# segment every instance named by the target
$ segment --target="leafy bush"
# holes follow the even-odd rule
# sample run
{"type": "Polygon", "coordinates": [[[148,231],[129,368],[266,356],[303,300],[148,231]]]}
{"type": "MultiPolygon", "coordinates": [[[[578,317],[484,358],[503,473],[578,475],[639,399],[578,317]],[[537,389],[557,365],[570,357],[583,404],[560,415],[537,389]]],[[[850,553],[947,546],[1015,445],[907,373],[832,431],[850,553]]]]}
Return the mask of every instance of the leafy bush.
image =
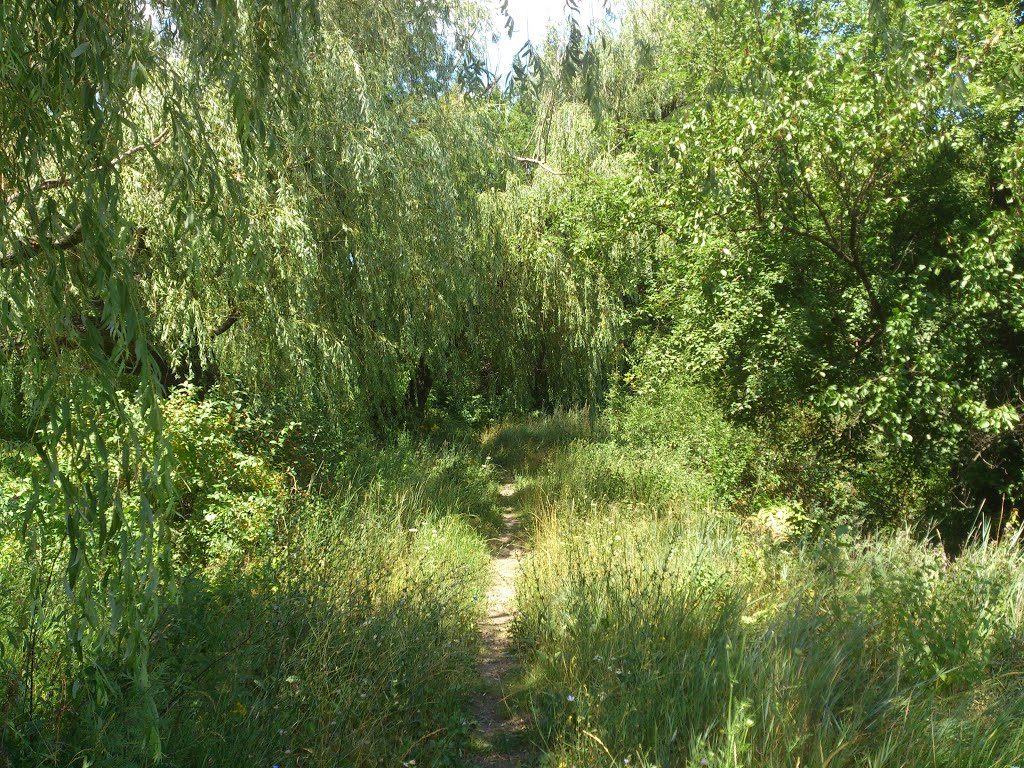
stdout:
{"type": "Polygon", "coordinates": [[[217,572],[244,566],[264,554],[280,521],[281,513],[291,502],[286,476],[272,462],[285,434],[277,434],[269,424],[258,419],[240,403],[209,397],[199,400],[190,388],[176,390],[164,405],[165,435],[171,444],[176,461],[174,480],[176,497],[173,544],[179,568],[191,569],[211,567],[217,572]]]}
{"type": "Polygon", "coordinates": [[[644,449],[671,453],[670,463],[686,466],[694,473],[699,473],[721,495],[734,495],[744,479],[750,475],[762,442],[753,431],[736,425],[729,421],[708,390],[689,382],[685,376],[677,372],[663,372],[656,385],[646,379],[608,413],[612,435],[619,443],[644,449]]]}

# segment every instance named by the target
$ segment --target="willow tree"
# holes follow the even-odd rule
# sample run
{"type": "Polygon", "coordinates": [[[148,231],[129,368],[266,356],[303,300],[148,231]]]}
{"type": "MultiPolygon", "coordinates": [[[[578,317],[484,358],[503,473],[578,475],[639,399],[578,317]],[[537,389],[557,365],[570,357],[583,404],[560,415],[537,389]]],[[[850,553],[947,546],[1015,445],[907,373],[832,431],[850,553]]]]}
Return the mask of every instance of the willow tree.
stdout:
{"type": "Polygon", "coordinates": [[[333,428],[396,425],[406,392],[422,407],[431,378],[463,396],[509,392],[514,404],[537,363],[530,335],[545,335],[544,352],[560,372],[547,391],[565,390],[576,401],[593,391],[603,309],[560,261],[538,253],[519,270],[502,239],[493,197],[524,169],[499,146],[509,104],[493,92],[476,54],[484,13],[471,3],[360,0],[64,3],[7,2],[0,13],[0,131],[0,185],[5,203],[0,218],[0,437],[32,446],[41,464],[33,495],[23,501],[22,533],[67,558],[66,582],[74,603],[69,621],[85,692],[100,703],[121,684],[106,675],[128,658],[138,690],[147,690],[147,642],[160,605],[173,589],[168,526],[176,498],[174,457],[162,430],[161,401],[171,388],[190,381],[203,390],[221,380],[333,428]],[[510,345],[508,317],[523,318],[510,345]]]}
{"type": "MultiPolygon", "coordinates": [[[[138,689],[147,690],[147,640],[161,602],[171,590],[168,524],[175,500],[174,459],[161,428],[161,397],[188,378],[206,386],[221,376],[308,413],[387,410],[419,360],[430,355],[463,332],[490,257],[466,247],[478,217],[476,193],[495,166],[490,133],[493,104],[472,101],[476,10],[443,2],[281,2],[148,3],[7,2],[0,13],[0,186],[5,204],[0,215],[0,429],[35,450],[42,468],[25,509],[22,532],[67,557],[66,585],[74,601],[68,627],[80,662],[82,691],[100,703],[122,684],[107,674],[128,658],[138,689]]],[[[156,713],[150,700],[150,741],[159,750],[156,713]]]]}

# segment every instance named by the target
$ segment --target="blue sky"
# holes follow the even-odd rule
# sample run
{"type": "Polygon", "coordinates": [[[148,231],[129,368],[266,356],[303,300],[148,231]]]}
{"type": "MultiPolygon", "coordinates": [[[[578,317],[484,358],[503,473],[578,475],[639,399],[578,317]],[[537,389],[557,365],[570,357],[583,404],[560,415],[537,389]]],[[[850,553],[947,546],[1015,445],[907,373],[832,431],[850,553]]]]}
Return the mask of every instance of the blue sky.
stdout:
{"type": "MultiPolygon", "coordinates": [[[[487,0],[493,11],[492,16],[495,28],[500,34],[500,40],[495,44],[489,44],[489,62],[496,73],[503,75],[509,72],[514,55],[529,38],[535,43],[543,42],[546,32],[551,23],[562,25],[569,12],[563,0],[509,0],[508,9],[515,22],[515,31],[513,37],[509,38],[504,28],[505,19],[500,12],[501,0],[487,0]]],[[[579,0],[579,18],[585,28],[594,18],[601,18],[604,13],[602,0],[579,0]]]]}

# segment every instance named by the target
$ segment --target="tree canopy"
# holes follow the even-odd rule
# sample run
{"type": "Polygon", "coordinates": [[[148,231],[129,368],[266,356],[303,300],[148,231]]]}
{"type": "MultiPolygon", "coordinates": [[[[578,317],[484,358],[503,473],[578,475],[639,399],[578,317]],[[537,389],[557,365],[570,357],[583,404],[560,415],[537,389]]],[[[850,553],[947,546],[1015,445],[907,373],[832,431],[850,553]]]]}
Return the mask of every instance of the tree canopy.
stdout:
{"type": "MultiPolygon", "coordinates": [[[[74,610],[67,620],[82,679],[98,703],[118,687],[107,671],[127,663],[139,690],[147,690],[151,627],[177,587],[172,544],[180,500],[179,457],[165,427],[166,399],[181,389],[233,391],[278,425],[303,420],[325,440],[389,436],[421,426],[430,408],[469,419],[568,406],[602,406],[623,397],[669,397],[680,380],[705,387],[733,421],[771,436],[789,473],[752,480],[760,493],[800,497],[823,514],[880,527],[940,521],[952,539],[966,534],[980,514],[1002,520],[1024,499],[1024,6],[1005,0],[919,2],[915,0],[634,0],[601,29],[570,28],[523,52],[508,91],[485,70],[486,8],[468,0],[212,0],[208,2],[9,0],[0,11],[0,438],[34,453],[32,492],[7,513],[24,541],[58,540],[74,610]]],[[[149,741],[159,754],[159,713],[148,699],[149,741]]]]}

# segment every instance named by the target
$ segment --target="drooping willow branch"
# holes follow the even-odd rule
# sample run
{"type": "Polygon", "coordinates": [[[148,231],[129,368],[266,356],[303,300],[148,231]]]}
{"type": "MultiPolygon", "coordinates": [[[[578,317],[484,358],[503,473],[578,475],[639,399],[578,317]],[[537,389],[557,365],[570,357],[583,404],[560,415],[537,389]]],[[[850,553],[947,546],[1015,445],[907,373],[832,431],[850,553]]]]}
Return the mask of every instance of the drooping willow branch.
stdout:
{"type": "MultiPolygon", "coordinates": [[[[168,125],[158,134],[148,141],[142,142],[129,148],[108,163],[111,168],[116,169],[133,157],[143,151],[157,148],[168,140],[171,134],[171,126],[168,125]]],[[[33,195],[49,190],[71,186],[72,180],[69,176],[45,179],[32,191],[33,195]]],[[[6,205],[11,206],[19,197],[22,192],[14,192],[6,198],[6,205]]],[[[92,174],[100,171],[105,167],[101,165],[91,169],[92,174]]]]}
{"type": "MultiPolygon", "coordinates": [[[[135,156],[144,151],[154,149],[166,142],[171,134],[171,127],[167,126],[158,134],[151,139],[128,148],[109,163],[110,167],[116,169],[135,156]]],[[[50,245],[55,250],[68,250],[82,243],[83,237],[81,225],[77,225],[70,233],[50,245]]],[[[35,189],[32,194],[38,194],[44,191],[70,186],[72,182],[69,177],[44,179],[35,189]]],[[[18,248],[0,257],[0,269],[14,266],[19,260],[18,248]]],[[[36,238],[20,244],[26,249],[37,254],[42,248],[41,242],[36,238]]],[[[22,194],[17,192],[6,197],[6,204],[10,207],[22,194]]],[[[91,172],[99,172],[104,166],[97,166],[91,172]]]]}

